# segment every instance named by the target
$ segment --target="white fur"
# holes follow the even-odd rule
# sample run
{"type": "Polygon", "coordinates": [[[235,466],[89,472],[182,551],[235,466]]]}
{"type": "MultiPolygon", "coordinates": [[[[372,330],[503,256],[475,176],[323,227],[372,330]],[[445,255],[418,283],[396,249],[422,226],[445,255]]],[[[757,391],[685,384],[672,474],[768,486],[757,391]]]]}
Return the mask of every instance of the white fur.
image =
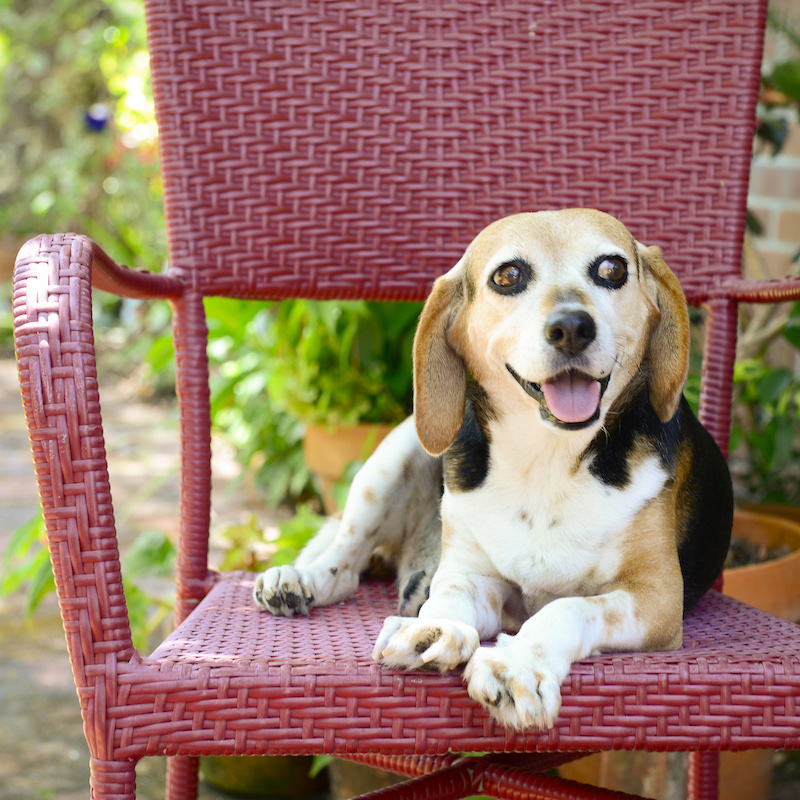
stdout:
{"type": "Polygon", "coordinates": [[[505,726],[550,728],[560,708],[560,687],[573,662],[598,652],[636,647],[644,632],[629,593],[616,591],[603,595],[604,611],[622,618],[624,636],[613,635],[604,623],[596,602],[577,595],[594,595],[613,580],[622,556],[619,535],[637,513],[662,490],[667,475],[654,456],[641,465],[627,488],[620,490],[601,484],[583,464],[573,475],[574,457],[569,448],[556,445],[556,438],[565,436],[536,420],[521,430],[525,422],[501,415],[502,422],[492,424],[492,466],[483,485],[467,493],[444,492],[441,514],[452,534],[431,586],[431,595],[415,619],[388,618],[375,646],[374,656],[389,666],[411,668],[432,664],[446,671],[468,661],[465,676],[469,693],[505,726]],[[496,647],[478,647],[478,642],[522,624],[516,636],[501,635],[496,647]],[[491,608],[482,602],[492,587],[503,601],[491,608]],[[420,643],[430,641],[430,649],[420,652],[420,643]]]}
{"type": "MultiPolygon", "coordinates": [[[[419,444],[412,417],[390,432],[354,478],[341,519],[330,518],[301,553],[294,566],[271,567],[255,579],[254,598],[260,607],[273,613],[288,616],[298,613],[306,613],[315,606],[331,605],[350,596],[358,586],[359,578],[376,552],[386,561],[397,564],[400,575],[407,577],[419,569],[424,569],[432,557],[421,547],[416,550],[407,541],[414,533],[423,531],[432,518],[438,518],[440,461],[427,454],[419,444]]],[[[427,579],[420,591],[425,591],[438,559],[438,548],[427,579]]],[[[411,604],[403,613],[416,613],[423,596],[411,604]]]]}

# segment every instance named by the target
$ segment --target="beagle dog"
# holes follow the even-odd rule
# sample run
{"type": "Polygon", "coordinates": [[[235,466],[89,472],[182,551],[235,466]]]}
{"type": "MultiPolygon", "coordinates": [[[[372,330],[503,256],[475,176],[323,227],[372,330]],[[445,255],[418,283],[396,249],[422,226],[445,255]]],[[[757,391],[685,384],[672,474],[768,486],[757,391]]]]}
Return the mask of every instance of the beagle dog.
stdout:
{"type": "Polygon", "coordinates": [[[399,582],[398,615],[386,619],[372,656],[390,668],[450,670],[463,664],[468,693],[502,724],[520,729],[552,727],[561,705],[560,686],[574,662],[596,653],[677,649],[682,644],[682,619],[719,575],[729,544],[733,506],[730,476],[724,457],[682,396],[689,362],[689,321],[684,294],[657,247],[642,247],[617,219],[595,210],[575,209],[518,214],[493,223],[478,235],[456,266],[437,280],[422,313],[414,345],[415,413],[385,440],[355,478],[341,518],[328,521],[292,566],[271,568],[257,578],[254,597],[261,609],[289,616],[344,599],[356,589],[360,575],[376,551],[396,564],[399,582]]]}

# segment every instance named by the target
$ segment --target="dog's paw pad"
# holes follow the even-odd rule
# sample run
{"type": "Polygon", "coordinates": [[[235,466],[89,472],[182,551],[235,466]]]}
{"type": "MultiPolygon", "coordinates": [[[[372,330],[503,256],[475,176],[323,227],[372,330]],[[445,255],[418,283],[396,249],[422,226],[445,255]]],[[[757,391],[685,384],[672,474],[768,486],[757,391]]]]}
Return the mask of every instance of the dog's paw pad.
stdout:
{"type": "Polygon", "coordinates": [[[543,665],[532,665],[510,649],[481,647],[477,650],[470,661],[465,672],[468,692],[473,699],[485,707],[491,716],[504,726],[520,729],[533,728],[543,730],[552,728],[561,706],[560,682],[556,674],[543,665]]]}
{"type": "Polygon", "coordinates": [[[291,566],[271,567],[258,576],[255,583],[253,595],[256,605],[263,610],[268,611],[275,615],[290,616],[308,614],[314,603],[313,584],[303,572],[291,566]]]}

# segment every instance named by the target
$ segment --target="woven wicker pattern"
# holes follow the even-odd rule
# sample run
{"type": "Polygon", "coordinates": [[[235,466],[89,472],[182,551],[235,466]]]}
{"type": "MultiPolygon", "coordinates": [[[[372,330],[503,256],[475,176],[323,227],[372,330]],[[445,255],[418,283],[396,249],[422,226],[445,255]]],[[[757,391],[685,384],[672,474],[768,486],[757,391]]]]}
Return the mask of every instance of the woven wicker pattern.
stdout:
{"type": "MultiPolygon", "coordinates": [[[[546,734],[518,733],[495,726],[465,692],[458,671],[447,675],[392,672],[372,662],[371,651],[383,617],[393,612],[391,587],[381,583],[363,584],[354,598],[340,606],[315,610],[310,617],[288,620],[258,613],[251,605],[253,574],[228,574],[210,593],[200,606],[140,667],[154,671],[152,683],[138,677],[126,701],[139,709],[154,702],[169,719],[159,741],[171,753],[175,740],[204,753],[211,738],[227,740],[241,753],[285,753],[299,746],[317,751],[420,753],[627,748],[739,748],[757,746],[798,746],[800,737],[796,705],[800,690],[800,628],[721,595],[710,594],[686,621],[684,650],[676,652],[594,657],[575,665],[563,689],[563,707],[554,729],[546,734]],[[180,692],[180,710],[169,702],[173,687],[167,682],[159,695],[156,681],[179,676],[186,683],[180,692]],[[175,713],[182,714],[186,729],[178,724],[175,713]]],[[[126,724],[131,739],[119,755],[136,756],[148,740],[126,724]]]]}
{"type": "Polygon", "coordinates": [[[688,290],[701,292],[713,274],[738,272],[753,118],[750,103],[759,78],[762,4],[748,0],[610,0],[411,2],[404,0],[299,0],[281,7],[270,1],[161,0],[147,3],[173,269],[208,293],[277,297],[300,295],[421,298],[435,276],[453,265],[471,238],[491,220],[521,210],[566,206],[595,206],[619,216],[642,242],[660,244],[688,290]]]}
{"type": "Polygon", "coordinates": [[[169,753],[168,800],[196,797],[198,754],[333,752],[381,764],[417,778],[409,790],[387,789],[380,797],[459,797],[481,788],[497,797],[615,797],[533,774],[583,752],[609,748],[692,749],[688,798],[710,800],[717,794],[714,750],[749,747],[800,747],[800,629],[718,595],[710,594],[685,624],[685,648],[677,653],[603,656],[575,664],[563,690],[563,712],[548,734],[500,730],[466,694],[458,674],[394,673],[371,662],[370,651],[382,619],[393,607],[387,586],[369,583],[349,602],[296,621],[256,613],[250,597],[252,575],[213,575],[207,570],[210,464],[205,295],[420,298],[483,224],[510,211],[567,205],[592,205],[619,215],[643,242],[661,244],[692,300],[709,308],[701,401],[701,419],[724,449],[727,445],[737,302],[800,299],[800,280],[748,283],[738,271],[765,2],[749,0],[638,0],[438,3],[391,0],[298,0],[282,8],[266,0],[146,0],[167,198],[171,272],[164,277],[125,270],[82,236],[43,236],[27,244],[18,258],[14,288],[15,333],[21,385],[64,624],[92,759],[93,797],[133,799],[136,761],[145,755],[169,753]],[[134,652],[122,587],[97,387],[90,298],[94,287],[132,297],[169,298],[174,312],[182,465],[177,574],[179,628],[149,658],[134,652]],[[505,752],[479,762],[447,755],[450,751],[505,752]]]}

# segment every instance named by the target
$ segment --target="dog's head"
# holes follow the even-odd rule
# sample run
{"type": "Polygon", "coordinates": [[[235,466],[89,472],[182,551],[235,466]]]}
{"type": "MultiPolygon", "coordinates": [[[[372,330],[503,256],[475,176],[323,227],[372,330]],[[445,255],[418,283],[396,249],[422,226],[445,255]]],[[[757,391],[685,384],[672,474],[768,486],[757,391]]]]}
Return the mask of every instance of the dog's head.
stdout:
{"type": "Polygon", "coordinates": [[[419,438],[429,453],[440,454],[453,442],[463,422],[467,375],[471,374],[495,399],[505,397],[513,404],[530,403],[543,424],[568,431],[601,425],[608,408],[644,373],[652,406],[663,422],[674,416],[687,377],[689,349],[688,313],[680,283],[663,260],[660,248],[641,246],[617,219],[589,208],[519,214],[496,221],[479,234],[456,265],[437,280],[421,316],[414,345],[415,416],[419,438]]]}

